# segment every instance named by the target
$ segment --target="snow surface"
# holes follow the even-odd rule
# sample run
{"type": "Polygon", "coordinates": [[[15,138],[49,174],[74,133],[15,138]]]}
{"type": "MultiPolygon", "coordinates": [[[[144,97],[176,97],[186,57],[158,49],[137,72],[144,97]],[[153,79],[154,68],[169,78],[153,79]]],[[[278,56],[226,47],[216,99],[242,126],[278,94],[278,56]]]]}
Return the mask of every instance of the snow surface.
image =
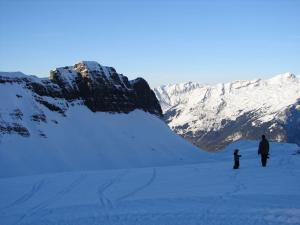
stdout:
{"type": "Polygon", "coordinates": [[[266,168],[261,168],[257,151],[258,142],[238,142],[230,146],[224,151],[217,153],[206,153],[202,163],[186,165],[163,167],[135,168],[116,170],[86,171],[7,178],[0,178],[0,224],[7,225],[39,225],[43,224],[52,225],[94,225],[98,224],[113,225],[151,225],[220,225],[254,225],[300,225],[300,155],[295,145],[271,143],[271,157],[266,168]],[[233,170],[232,154],[235,147],[239,147],[242,155],[240,170],[233,170]]]}
{"type": "Polygon", "coordinates": [[[300,77],[290,73],[284,73],[267,80],[257,79],[249,81],[236,81],[229,83],[213,85],[208,85],[190,82],[186,83],[171,85],[166,85],[153,89],[165,113],[169,110],[176,109],[181,112],[169,118],[169,126],[172,128],[186,124],[190,126],[183,132],[194,132],[201,130],[207,131],[214,130],[219,130],[222,126],[222,119],[234,121],[239,116],[249,112],[255,112],[258,114],[257,123],[253,126],[259,126],[260,123],[271,121],[274,119],[285,120],[285,118],[281,112],[289,106],[296,103],[300,98],[300,77]]]}

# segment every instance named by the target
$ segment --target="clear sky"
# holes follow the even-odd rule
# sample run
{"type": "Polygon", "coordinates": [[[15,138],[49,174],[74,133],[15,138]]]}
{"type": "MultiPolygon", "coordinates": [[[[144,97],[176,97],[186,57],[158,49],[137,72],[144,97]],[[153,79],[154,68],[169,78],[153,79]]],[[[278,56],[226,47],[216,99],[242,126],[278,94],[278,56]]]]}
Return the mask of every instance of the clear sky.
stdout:
{"type": "Polygon", "coordinates": [[[300,74],[300,0],[219,0],[196,1],[138,0],[125,1],[77,0],[0,0],[0,71],[19,71],[40,76],[48,76],[49,70],[61,66],[72,65],[81,60],[89,60],[98,61],[101,65],[114,66],[116,70],[132,79],[138,76],[146,78],[152,87],[163,84],[190,81],[197,81],[207,83],[217,83],[240,79],[268,78],[278,73],[289,72],[300,74]]]}

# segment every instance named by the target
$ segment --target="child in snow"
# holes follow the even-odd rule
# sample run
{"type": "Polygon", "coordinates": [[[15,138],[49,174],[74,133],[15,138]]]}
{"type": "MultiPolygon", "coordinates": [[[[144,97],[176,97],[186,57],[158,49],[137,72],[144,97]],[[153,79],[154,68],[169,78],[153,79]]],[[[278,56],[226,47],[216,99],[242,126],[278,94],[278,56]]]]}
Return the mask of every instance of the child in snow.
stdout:
{"type": "Polygon", "coordinates": [[[241,156],[240,154],[239,156],[239,151],[240,150],[236,149],[234,151],[234,165],[233,169],[239,169],[239,159],[241,156]]]}

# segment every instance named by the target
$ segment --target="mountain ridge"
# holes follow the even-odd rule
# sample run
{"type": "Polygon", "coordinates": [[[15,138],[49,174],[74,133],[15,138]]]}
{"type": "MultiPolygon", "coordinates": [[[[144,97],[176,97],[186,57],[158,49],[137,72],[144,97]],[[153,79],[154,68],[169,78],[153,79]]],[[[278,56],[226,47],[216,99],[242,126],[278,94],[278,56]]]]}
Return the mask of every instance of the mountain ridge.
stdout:
{"type": "Polygon", "coordinates": [[[173,130],[201,148],[212,150],[223,148],[228,144],[233,141],[241,139],[257,139],[263,133],[267,134],[271,140],[278,141],[284,141],[296,143],[300,143],[300,141],[296,134],[300,134],[299,115],[298,111],[300,99],[300,77],[290,73],[284,73],[266,80],[260,79],[236,81],[211,85],[189,82],[172,85],[165,85],[154,89],[155,94],[159,100],[163,110],[165,119],[169,125],[173,130]]]}

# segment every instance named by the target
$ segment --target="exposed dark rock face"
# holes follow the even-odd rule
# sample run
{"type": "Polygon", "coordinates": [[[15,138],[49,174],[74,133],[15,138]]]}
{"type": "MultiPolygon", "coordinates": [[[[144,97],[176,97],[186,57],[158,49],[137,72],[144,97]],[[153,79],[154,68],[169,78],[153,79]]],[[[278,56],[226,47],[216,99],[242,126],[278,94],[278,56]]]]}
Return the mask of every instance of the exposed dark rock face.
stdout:
{"type": "Polygon", "coordinates": [[[27,128],[17,123],[5,123],[1,122],[0,125],[0,134],[14,134],[12,133],[18,134],[24,137],[29,137],[30,135],[30,134],[27,128]]]}
{"type": "MultiPolygon", "coordinates": [[[[83,62],[77,64],[73,67],[68,67],[60,68],[54,71],[51,71],[50,80],[54,83],[58,85],[61,91],[61,96],[69,100],[80,99],[84,100],[86,106],[95,112],[101,111],[104,112],[123,112],[127,113],[135,109],[140,109],[160,116],[162,115],[162,111],[154,93],[150,88],[147,82],[141,78],[131,81],[129,81],[127,77],[117,73],[115,69],[111,67],[103,67],[94,62],[83,62]]],[[[55,91],[52,92],[56,95],[55,91]]]]}
{"type": "Polygon", "coordinates": [[[154,93],[150,88],[147,82],[142,78],[137,78],[131,82],[135,93],[135,99],[136,107],[139,108],[143,109],[145,111],[152,112],[156,112],[156,114],[160,115],[162,112],[158,101],[154,93]]]}
{"type": "Polygon", "coordinates": [[[22,120],[23,114],[21,110],[19,109],[15,109],[11,114],[10,112],[10,117],[11,115],[12,119],[17,120],[22,120]]]}
{"type": "Polygon", "coordinates": [[[298,101],[298,104],[295,104],[290,107],[286,110],[287,118],[288,118],[285,124],[283,124],[284,129],[286,130],[287,136],[287,141],[290,142],[294,142],[300,145],[300,111],[298,107],[297,109],[297,105],[299,108],[300,102],[300,98],[298,101]]]}
{"type": "Polygon", "coordinates": [[[42,98],[38,97],[40,96],[35,96],[35,100],[39,103],[43,105],[49,109],[49,110],[57,112],[63,115],[64,117],[65,115],[64,113],[66,109],[64,109],[54,104],[47,101],[42,98]]]}
{"type": "Polygon", "coordinates": [[[32,120],[38,122],[46,122],[46,115],[42,114],[35,114],[31,116],[32,120]]]}

